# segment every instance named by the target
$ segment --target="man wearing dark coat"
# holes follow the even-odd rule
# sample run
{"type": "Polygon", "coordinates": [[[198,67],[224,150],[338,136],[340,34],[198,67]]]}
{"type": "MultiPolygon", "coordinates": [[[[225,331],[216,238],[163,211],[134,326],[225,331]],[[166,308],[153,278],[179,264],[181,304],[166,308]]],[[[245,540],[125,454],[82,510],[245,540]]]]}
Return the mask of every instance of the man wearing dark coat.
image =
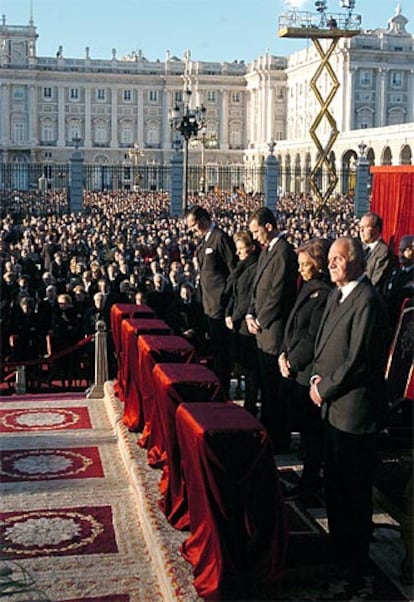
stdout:
{"type": "Polygon", "coordinates": [[[196,257],[199,269],[199,290],[202,306],[206,317],[210,351],[215,360],[215,370],[226,392],[229,390],[231,365],[229,347],[229,334],[225,325],[224,312],[226,303],[225,296],[226,283],[229,275],[236,263],[235,247],[232,239],[212,221],[207,210],[199,206],[193,206],[187,214],[187,226],[202,238],[196,250],[196,257]]]}
{"type": "Polygon", "coordinates": [[[321,408],[325,434],[325,460],[324,464],[325,492],[329,530],[334,560],[342,574],[349,582],[350,597],[369,587],[369,549],[372,519],[372,489],[376,455],[377,435],[381,419],[384,384],[384,371],[387,352],[386,334],[387,316],[384,302],[365,274],[365,263],[363,249],[358,239],[343,237],[333,242],[328,255],[328,264],[331,280],[336,286],[328,298],[327,304],[315,342],[315,354],[311,377],[310,395],[313,402],[321,408]]]}
{"type": "Polygon", "coordinates": [[[382,218],[376,213],[369,212],[362,216],[359,226],[361,240],[363,244],[366,263],[366,273],[374,287],[381,291],[393,268],[396,264],[395,258],[389,247],[381,237],[382,229],[382,218]]]}
{"type": "Polygon", "coordinates": [[[263,247],[258,262],[251,300],[246,317],[249,333],[256,335],[258,351],[261,398],[261,410],[260,419],[270,434],[276,453],[284,451],[288,448],[290,439],[286,404],[278,396],[280,373],[277,361],[287,319],[296,297],[297,285],[297,260],[293,248],[279,231],[275,215],[266,207],[260,207],[250,216],[249,229],[254,239],[263,247]]]}

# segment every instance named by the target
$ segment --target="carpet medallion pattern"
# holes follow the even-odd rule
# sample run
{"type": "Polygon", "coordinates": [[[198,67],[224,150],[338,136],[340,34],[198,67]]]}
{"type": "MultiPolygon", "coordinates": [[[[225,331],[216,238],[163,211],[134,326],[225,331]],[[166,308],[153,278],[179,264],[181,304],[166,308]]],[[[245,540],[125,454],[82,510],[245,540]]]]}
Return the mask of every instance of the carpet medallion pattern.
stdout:
{"type": "Polygon", "coordinates": [[[5,452],[0,450],[0,478],[3,483],[19,481],[23,479],[27,481],[78,478],[104,477],[103,470],[98,448],[92,446],[87,448],[57,449],[33,449],[5,452]]]}
{"type": "Polygon", "coordinates": [[[38,408],[22,409],[0,410],[0,432],[9,433],[19,431],[60,430],[67,429],[82,429],[91,428],[91,424],[87,408],[85,407],[80,407],[76,408],[38,408]]]}
{"type": "Polygon", "coordinates": [[[77,553],[92,554],[117,553],[117,548],[112,521],[112,514],[110,506],[96,507],[89,506],[85,508],[76,508],[52,510],[38,510],[20,513],[0,513],[0,538],[3,543],[2,548],[3,557],[9,557],[14,558],[41,555],[60,555],[77,553]]]}

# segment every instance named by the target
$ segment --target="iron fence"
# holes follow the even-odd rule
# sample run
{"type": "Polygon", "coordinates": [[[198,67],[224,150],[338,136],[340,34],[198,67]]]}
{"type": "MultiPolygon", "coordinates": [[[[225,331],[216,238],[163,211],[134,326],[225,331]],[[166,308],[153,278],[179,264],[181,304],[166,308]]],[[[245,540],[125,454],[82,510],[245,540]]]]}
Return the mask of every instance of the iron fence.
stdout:
{"type": "MultiPolygon", "coordinates": [[[[132,165],[114,164],[99,164],[83,163],[83,186],[86,191],[105,191],[130,190],[147,192],[152,191],[170,191],[171,170],[169,165],[153,164],[132,165]]],[[[65,194],[68,190],[70,182],[70,163],[17,164],[11,163],[0,163],[0,194],[4,197],[14,192],[31,192],[46,193],[52,191],[65,194]]],[[[232,192],[239,190],[256,193],[264,191],[266,172],[266,166],[253,166],[241,165],[189,165],[188,176],[188,189],[190,193],[214,191],[232,192]]],[[[310,192],[310,169],[295,167],[279,169],[278,180],[279,193],[287,192],[291,193],[310,192]]],[[[344,193],[352,193],[355,185],[356,174],[355,170],[350,169],[337,172],[338,181],[336,191],[344,193]]],[[[330,177],[329,173],[321,169],[316,181],[322,191],[330,177]]]]}

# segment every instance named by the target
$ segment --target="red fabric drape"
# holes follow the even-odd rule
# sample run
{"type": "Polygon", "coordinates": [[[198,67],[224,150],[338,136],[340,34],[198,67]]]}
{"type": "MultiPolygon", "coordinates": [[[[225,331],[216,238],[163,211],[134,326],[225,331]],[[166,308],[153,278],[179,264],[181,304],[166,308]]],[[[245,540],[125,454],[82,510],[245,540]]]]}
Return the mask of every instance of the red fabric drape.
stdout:
{"type": "Polygon", "coordinates": [[[283,501],[269,437],[260,422],[242,408],[231,402],[219,403],[181,403],[176,412],[177,437],[181,453],[183,473],[187,489],[191,533],[180,548],[183,555],[193,566],[194,585],[199,595],[207,600],[242,600],[251,599],[251,590],[278,580],[282,574],[287,546],[287,533],[283,501]]]}
{"type": "Polygon", "coordinates": [[[371,172],[373,175],[373,183],[371,205],[371,210],[379,214],[383,219],[383,238],[391,247],[394,252],[398,253],[399,242],[402,236],[414,233],[414,166],[382,166],[380,167],[371,167],[371,172]]]}

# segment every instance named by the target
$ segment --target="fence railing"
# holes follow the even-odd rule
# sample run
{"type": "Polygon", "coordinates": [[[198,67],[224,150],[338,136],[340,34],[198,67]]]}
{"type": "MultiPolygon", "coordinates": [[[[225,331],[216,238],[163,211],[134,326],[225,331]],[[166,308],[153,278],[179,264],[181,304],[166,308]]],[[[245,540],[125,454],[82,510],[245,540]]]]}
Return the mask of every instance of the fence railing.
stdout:
{"type": "MultiPolygon", "coordinates": [[[[130,190],[147,192],[156,191],[170,191],[171,170],[169,165],[153,164],[126,165],[122,164],[99,164],[83,163],[83,186],[85,191],[103,191],[130,190]]],[[[70,184],[70,164],[48,163],[39,164],[9,163],[0,163],[0,200],[9,200],[14,193],[22,192],[53,193],[55,206],[50,208],[56,212],[62,211],[70,184]],[[56,192],[60,195],[56,202],[56,192]]],[[[262,166],[232,165],[189,165],[188,174],[188,193],[216,191],[230,193],[240,190],[253,193],[264,192],[266,172],[266,164],[262,166]]],[[[296,167],[279,169],[278,180],[278,192],[310,192],[310,167],[296,167]]],[[[356,175],[355,169],[337,171],[338,181],[336,192],[352,193],[355,187],[356,175]]],[[[330,177],[327,171],[321,169],[318,175],[318,185],[323,190],[330,177]]]]}

